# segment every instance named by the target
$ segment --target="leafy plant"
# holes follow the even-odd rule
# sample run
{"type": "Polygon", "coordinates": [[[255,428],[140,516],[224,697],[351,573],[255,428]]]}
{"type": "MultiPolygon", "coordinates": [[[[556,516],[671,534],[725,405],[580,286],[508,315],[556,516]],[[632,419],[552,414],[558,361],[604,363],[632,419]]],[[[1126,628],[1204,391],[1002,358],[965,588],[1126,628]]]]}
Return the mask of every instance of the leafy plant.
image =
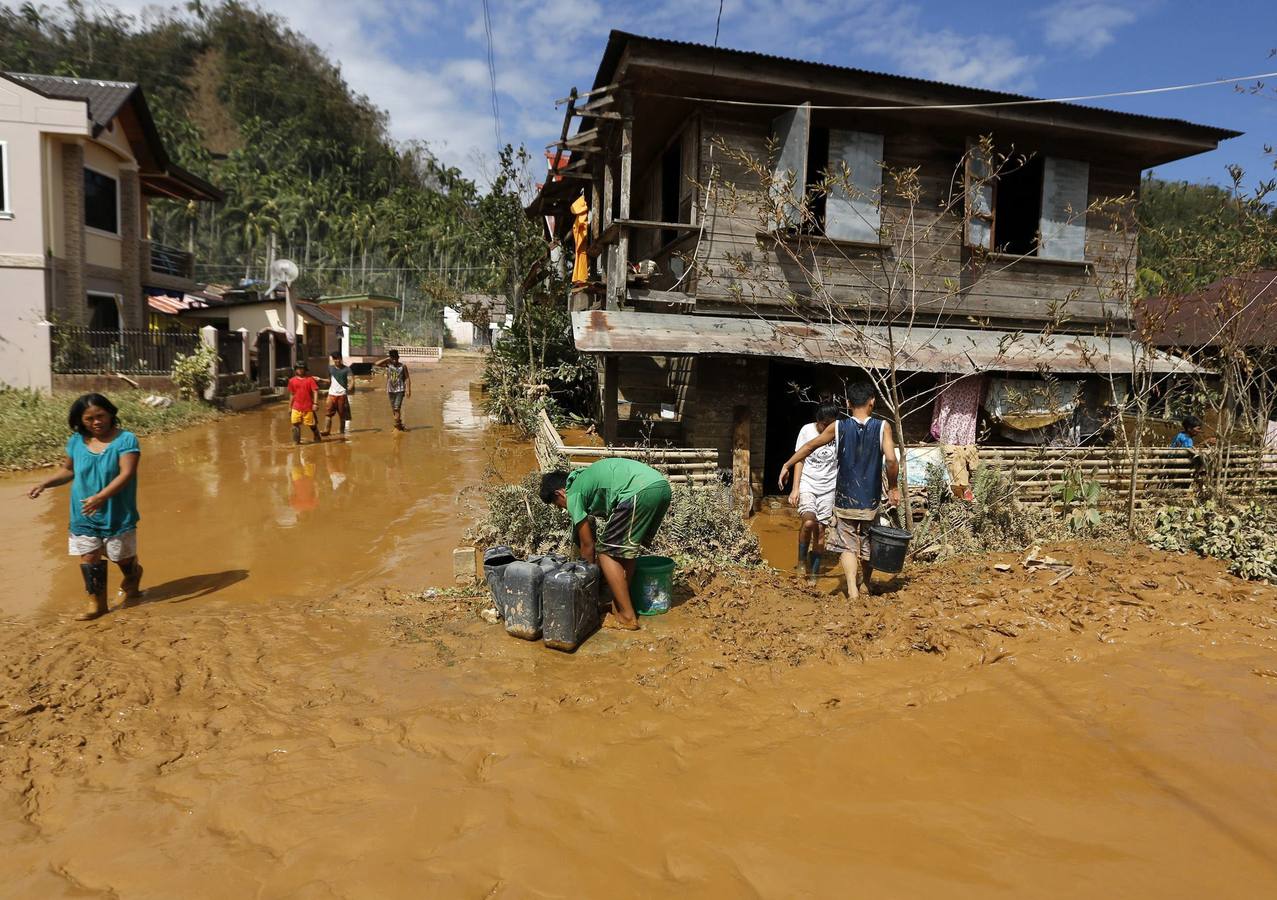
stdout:
{"type": "Polygon", "coordinates": [[[217,350],[204,344],[199,344],[191,354],[176,356],[171,371],[171,377],[181,396],[185,399],[201,399],[211,383],[212,377],[212,366],[217,358],[217,350]]]}
{"type": "Polygon", "coordinates": [[[1210,501],[1191,507],[1164,507],[1159,509],[1148,542],[1152,547],[1171,552],[1192,552],[1226,561],[1229,572],[1243,578],[1277,583],[1277,517],[1257,502],[1231,508],[1210,501]]]}
{"type": "Polygon", "coordinates": [[[1064,509],[1069,526],[1076,532],[1085,532],[1100,526],[1102,520],[1100,510],[1101,486],[1097,480],[1085,478],[1081,470],[1073,469],[1067,475],[1065,479],[1056,489],[1056,493],[1064,509]]]}

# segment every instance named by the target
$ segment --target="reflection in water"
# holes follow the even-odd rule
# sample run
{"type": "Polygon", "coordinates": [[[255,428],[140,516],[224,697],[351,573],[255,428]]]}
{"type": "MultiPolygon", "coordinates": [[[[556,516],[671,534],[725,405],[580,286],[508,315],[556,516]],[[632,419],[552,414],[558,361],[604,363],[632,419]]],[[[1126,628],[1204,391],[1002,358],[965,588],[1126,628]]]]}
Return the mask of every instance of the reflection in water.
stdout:
{"type": "MultiPolygon", "coordinates": [[[[364,381],[354,399],[360,427],[348,436],[295,448],[290,442],[284,406],[279,403],[176,434],[141,438],[143,458],[139,481],[140,554],[146,568],[146,583],[158,585],[216,567],[248,571],[248,577],[215,594],[218,600],[262,600],[311,595],[369,581],[395,584],[408,572],[414,585],[451,581],[450,555],[469,522],[457,499],[463,486],[481,484],[498,446],[511,446],[505,430],[485,426],[478,398],[471,399],[467,386],[479,375],[476,361],[454,358],[415,373],[413,397],[405,402],[406,433],[395,433],[384,394],[364,381]],[[341,570],[308,567],[286,572],[278,563],[294,551],[299,529],[314,547],[359,545],[361,553],[348,556],[341,570]]],[[[0,614],[31,613],[56,596],[50,612],[65,611],[66,602],[82,593],[78,572],[64,560],[67,514],[65,494],[39,504],[21,497],[34,474],[0,476],[0,545],[7,571],[16,572],[9,590],[0,595],[0,614]]],[[[534,467],[529,447],[518,443],[499,468],[514,478],[534,467]]]]}

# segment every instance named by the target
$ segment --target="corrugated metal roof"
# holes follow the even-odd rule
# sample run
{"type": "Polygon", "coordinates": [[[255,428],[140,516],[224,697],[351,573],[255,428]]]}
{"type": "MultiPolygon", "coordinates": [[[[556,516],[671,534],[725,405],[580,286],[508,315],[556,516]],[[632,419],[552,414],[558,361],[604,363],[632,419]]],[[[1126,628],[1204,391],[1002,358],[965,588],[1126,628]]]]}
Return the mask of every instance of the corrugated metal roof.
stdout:
{"type": "MultiPolygon", "coordinates": [[[[593,310],[572,313],[573,332],[577,349],[591,353],[722,355],[795,359],[807,362],[864,368],[887,368],[891,358],[890,346],[895,346],[900,371],[963,374],[986,371],[1071,374],[1126,373],[1132,371],[1137,347],[1126,337],[1058,335],[915,326],[911,328],[869,325],[859,326],[811,324],[800,322],[641,312],[593,310]]],[[[1151,371],[1189,373],[1198,369],[1182,359],[1158,352],[1151,371]]]]}
{"type": "Polygon", "coordinates": [[[10,73],[5,73],[8,77],[25,85],[47,97],[55,99],[86,101],[88,110],[88,117],[98,129],[105,128],[129,100],[138,87],[136,83],[25,73],[10,73]]]}
{"type": "Polygon", "coordinates": [[[1154,345],[1164,347],[1198,347],[1228,345],[1254,347],[1277,346],[1277,270],[1268,269],[1221,278],[1197,292],[1178,296],[1147,298],[1137,308],[1137,322],[1140,329],[1154,345]]]}
{"type": "MultiPolygon", "coordinates": [[[[810,68],[867,76],[918,87],[962,92],[972,101],[996,102],[1041,100],[1030,96],[842,65],[807,60],[753,51],[745,51],[693,42],[651,37],[612,30],[593,87],[597,89],[611,83],[625,45],[631,41],[640,41],[673,48],[690,49],[719,55],[804,66],[810,68]]],[[[1040,106],[1042,110],[1074,109],[1116,117],[1197,130],[1210,134],[1217,140],[1240,136],[1238,131],[1194,123],[1181,119],[1123,112],[1077,103],[1060,103],[1040,106]]]]}
{"type": "Polygon", "coordinates": [[[343,324],[341,319],[313,302],[298,300],[295,304],[298,310],[311,319],[322,325],[332,326],[343,324]]]}

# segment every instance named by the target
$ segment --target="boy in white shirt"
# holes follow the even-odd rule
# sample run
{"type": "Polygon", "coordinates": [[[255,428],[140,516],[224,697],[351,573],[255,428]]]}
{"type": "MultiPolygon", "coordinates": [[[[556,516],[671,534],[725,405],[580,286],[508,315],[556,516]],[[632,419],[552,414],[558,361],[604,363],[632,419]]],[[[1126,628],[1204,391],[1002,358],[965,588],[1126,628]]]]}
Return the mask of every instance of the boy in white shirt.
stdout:
{"type": "MultiPolygon", "coordinates": [[[[838,470],[837,449],[834,443],[819,448],[797,465],[789,501],[791,506],[796,506],[801,519],[799,534],[797,571],[807,573],[809,581],[814,582],[824,551],[824,528],[832,523],[838,470]]],[[[816,422],[805,425],[799,432],[795,449],[800,449],[809,441],[823,433],[839,416],[839,406],[826,400],[818,405],[816,422]]]]}

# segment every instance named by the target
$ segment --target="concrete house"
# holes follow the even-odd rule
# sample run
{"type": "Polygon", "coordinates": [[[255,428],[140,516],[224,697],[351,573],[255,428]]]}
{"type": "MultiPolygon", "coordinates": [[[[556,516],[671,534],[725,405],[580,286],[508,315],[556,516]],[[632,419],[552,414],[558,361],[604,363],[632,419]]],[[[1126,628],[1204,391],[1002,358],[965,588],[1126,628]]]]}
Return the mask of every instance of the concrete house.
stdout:
{"type": "Polygon", "coordinates": [[[206,203],[223,199],[220,190],[172,162],[163,145],[142,92],[136,83],[0,72],[0,384],[47,389],[51,386],[51,354],[48,323],[100,332],[143,330],[147,324],[147,291],[195,290],[191,254],[149,241],[148,202],[155,197],[206,203]]]}
{"type": "MultiPolygon", "coordinates": [[[[1214,149],[1236,131],[852,68],[612,32],[590,91],[569,94],[561,141],[529,214],[543,220],[553,239],[572,244],[573,202],[588,200],[589,284],[578,284],[570,297],[575,345],[598,359],[602,432],[610,443],[646,434],[681,446],[717,448],[723,468],[747,453],[754,480],[770,484],[811,411],[794,400],[791,384],[833,394],[842,380],[887,362],[883,347],[909,333],[906,365],[921,390],[973,373],[1018,377],[1107,375],[1130,370],[1129,321],[1102,295],[1101,286],[1134,277],[1135,231],[1115,234],[1087,210],[1101,198],[1137,196],[1143,169],[1214,149]],[[821,189],[818,220],[796,228],[761,222],[745,199],[779,190],[789,199],[821,189]],[[981,183],[967,159],[988,139],[1027,158],[993,184],[981,183]],[[883,283],[903,270],[920,285],[906,322],[885,312],[883,283]],[[895,190],[889,172],[916,170],[921,197],[910,205],[895,190]],[[845,166],[858,195],[819,188],[822,173],[845,166]],[[1018,354],[1004,351],[1018,332],[1050,329],[1051,337],[1018,354]],[[816,279],[841,314],[805,307],[816,279]],[[918,234],[926,234],[925,266],[901,266],[918,234]],[[742,154],[764,162],[760,169],[742,163],[742,154]]],[[[931,413],[919,414],[914,433],[925,434],[931,413]]],[[[1173,370],[1177,361],[1158,359],[1161,370],[1173,370]]]]}

